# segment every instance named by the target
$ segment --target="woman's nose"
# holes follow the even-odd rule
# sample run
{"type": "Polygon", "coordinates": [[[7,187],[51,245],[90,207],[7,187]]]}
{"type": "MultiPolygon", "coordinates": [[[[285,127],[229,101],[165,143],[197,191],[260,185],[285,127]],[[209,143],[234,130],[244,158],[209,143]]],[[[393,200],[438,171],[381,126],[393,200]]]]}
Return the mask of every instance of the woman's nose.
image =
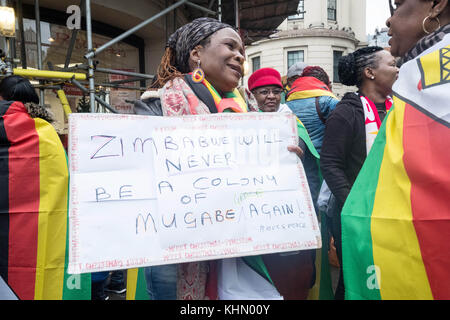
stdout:
{"type": "Polygon", "coordinates": [[[236,52],[236,58],[239,62],[242,66],[245,60],[245,57],[244,56],[241,52],[237,51],[236,52]]]}

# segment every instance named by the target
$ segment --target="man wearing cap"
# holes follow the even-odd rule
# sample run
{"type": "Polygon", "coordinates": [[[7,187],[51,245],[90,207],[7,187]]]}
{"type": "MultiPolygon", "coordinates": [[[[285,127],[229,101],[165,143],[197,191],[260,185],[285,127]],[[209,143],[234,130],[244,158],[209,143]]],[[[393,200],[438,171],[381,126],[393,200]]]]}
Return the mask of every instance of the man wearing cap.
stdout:
{"type": "Polygon", "coordinates": [[[281,82],[281,77],[278,71],[274,69],[270,68],[263,68],[254,72],[249,78],[248,83],[248,87],[254,96],[258,104],[259,109],[263,112],[282,112],[290,110],[286,105],[280,105],[281,99],[281,95],[283,92],[283,86],[281,82]],[[279,111],[280,106],[282,110],[279,111]]]}
{"type": "Polygon", "coordinates": [[[292,85],[302,74],[304,69],[308,66],[306,63],[302,62],[297,62],[288,69],[287,77],[287,81],[286,88],[289,91],[292,86],[292,85]]]}
{"type": "MultiPolygon", "coordinates": [[[[284,112],[293,113],[291,109],[285,104],[281,104],[281,94],[283,90],[280,73],[276,70],[272,68],[263,68],[254,72],[248,79],[248,88],[253,95],[258,105],[259,110],[262,112],[284,112]]],[[[305,127],[301,121],[297,118],[299,141],[299,147],[303,150],[309,151],[309,155],[318,159],[319,156],[305,127]]]]}

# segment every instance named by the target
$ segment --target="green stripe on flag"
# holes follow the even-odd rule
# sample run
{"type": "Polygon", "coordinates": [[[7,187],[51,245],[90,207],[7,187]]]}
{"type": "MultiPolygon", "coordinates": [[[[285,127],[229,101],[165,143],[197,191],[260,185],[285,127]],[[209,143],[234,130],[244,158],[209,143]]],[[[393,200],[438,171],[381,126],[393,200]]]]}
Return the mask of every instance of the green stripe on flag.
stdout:
{"type": "Polygon", "coordinates": [[[371,228],[372,213],[378,184],[379,174],[383,160],[386,141],[386,125],[390,112],[383,122],[370,152],[357,178],[345,203],[341,215],[342,235],[343,267],[346,299],[353,300],[360,300],[364,299],[375,300],[381,300],[380,290],[368,284],[373,273],[372,269],[374,265],[371,228]]]}
{"type": "Polygon", "coordinates": [[[330,240],[328,234],[327,218],[325,212],[321,212],[321,226],[322,248],[319,250],[321,254],[320,264],[319,293],[319,300],[334,300],[334,295],[332,285],[329,263],[328,250],[329,242],[330,240]]]}
{"type": "Polygon", "coordinates": [[[298,133],[298,136],[303,140],[313,156],[318,159],[320,158],[320,157],[311,140],[306,128],[305,127],[300,120],[296,117],[298,133]]]}
{"type": "Polygon", "coordinates": [[[274,284],[265,265],[261,255],[258,255],[254,256],[249,256],[241,257],[244,262],[253,270],[273,285],[275,285],[274,284]]]}
{"type": "Polygon", "coordinates": [[[138,274],[136,287],[135,300],[149,300],[150,298],[148,292],[147,293],[145,274],[145,268],[139,268],[138,270],[138,274]]]}
{"type": "MultiPolygon", "coordinates": [[[[62,297],[63,300],[91,300],[91,273],[83,274],[74,274],[72,275],[68,274],[69,256],[69,245],[70,241],[69,236],[69,197],[70,175],[69,175],[67,188],[68,188],[67,195],[68,193],[67,202],[67,216],[66,233],[65,254],[64,279],[62,297]]],[[[66,161],[68,161],[67,154],[66,155],[66,161]]]]}

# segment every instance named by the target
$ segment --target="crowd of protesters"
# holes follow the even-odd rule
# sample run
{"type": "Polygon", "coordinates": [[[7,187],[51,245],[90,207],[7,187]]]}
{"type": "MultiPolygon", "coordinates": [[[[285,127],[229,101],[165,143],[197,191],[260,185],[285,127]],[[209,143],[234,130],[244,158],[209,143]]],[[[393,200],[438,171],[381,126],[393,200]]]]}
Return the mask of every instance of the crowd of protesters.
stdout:
{"type": "MultiPolygon", "coordinates": [[[[251,74],[245,87],[240,86],[244,73],[245,51],[241,36],[234,27],[211,18],[199,18],[183,26],[170,36],[154,82],[135,104],[136,114],[158,116],[182,116],[229,112],[284,112],[294,114],[298,119],[299,146],[289,146],[288,150],[298,156],[303,164],[315,210],[319,219],[326,218],[333,245],[336,249],[340,270],[335,299],[345,299],[346,283],[343,274],[347,263],[342,254],[341,213],[354,184],[369,155],[375,157],[375,150],[369,154],[380,129],[396,105],[395,83],[402,78],[403,65],[418,59],[431,48],[441,43],[443,48],[449,46],[450,12],[447,0],[405,0],[391,4],[391,16],[386,22],[391,38],[389,51],[379,47],[365,47],[343,56],[339,61],[338,72],[342,84],[356,88],[339,99],[334,95],[330,78],[321,66],[297,63],[288,70],[285,84],[278,70],[264,67],[251,74]],[[323,191],[327,196],[327,206],[325,214],[321,216],[318,200],[323,191]]],[[[302,250],[289,255],[276,254],[145,267],[146,288],[151,300],[197,299],[307,299],[310,290],[318,280],[316,266],[317,250],[302,250]],[[226,285],[226,268],[238,269],[243,280],[230,290],[226,285]],[[250,266],[261,265],[268,271],[265,277],[250,266]]],[[[37,150],[37,156],[45,158],[61,157],[65,153],[60,143],[54,141],[51,148],[44,148],[41,141],[24,135],[35,126],[35,118],[51,121],[52,115],[44,108],[38,106],[39,99],[28,80],[14,75],[3,79],[0,85],[0,188],[1,241],[8,237],[11,227],[22,222],[11,213],[18,208],[26,213],[30,206],[27,192],[33,192],[20,171],[32,162],[23,160],[15,170],[8,161],[37,150]],[[21,189],[25,196],[11,196],[11,192],[21,189]],[[13,168],[16,182],[10,183],[13,168]],[[17,181],[23,181],[23,187],[14,185],[17,181]]],[[[108,300],[107,292],[124,293],[126,282],[123,271],[92,273],[92,300],[108,300]]],[[[10,265],[20,257],[23,248],[11,246],[8,242],[1,242],[0,274],[13,290],[29,278],[14,275],[10,265]]],[[[440,123],[446,126],[445,136],[438,137],[430,136],[430,139],[449,139],[448,105],[440,123]]],[[[417,82],[414,87],[402,86],[401,92],[417,92],[417,82]]],[[[47,185],[40,185],[41,194],[47,192],[47,185]]],[[[330,250],[328,243],[324,243],[322,250],[330,250]]],[[[448,251],[442,261],[449,263],[448,251]]],[[[442,181],[449,181],[448,171],[442,181]]],[[[67,172],[62,172],[63,179],[67,180],[67,172]]],[[[448,96],[449,90],[442,90],[448,96]]],[[[403,187],[392,185],[393,189],[403,187]]],[[[448,208],[446,214],[450,220],[448,208]]]]}

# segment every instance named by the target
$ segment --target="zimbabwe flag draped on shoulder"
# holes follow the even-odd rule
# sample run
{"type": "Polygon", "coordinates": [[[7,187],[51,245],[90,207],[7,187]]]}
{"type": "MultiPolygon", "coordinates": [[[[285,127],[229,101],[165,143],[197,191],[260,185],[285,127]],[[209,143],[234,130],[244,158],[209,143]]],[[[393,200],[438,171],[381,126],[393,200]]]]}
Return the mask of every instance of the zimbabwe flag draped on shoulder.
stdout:
{"type": "Polygon", "coordinates": [[[20,299],[29,300],[90,299],[90,275],[67,275],[68,255],[68,169],[66,155],[57,133],[49,123],[39,118],[31,118],[22,102],[0,101],[0,275],[20,299]]]}
{"type": "Polygon", "coordinates": [[[450,206],[448,200],[450,192],[450,36],[446,35],[442,40],[413,60],[409,61],[402,66],[398,80],[394,86],[394,106],[383,123],[372,148],[345,204],[342,213],[342,236],[344,277],[347,299],[450,299],[450,206]]]}
{"type": "Polygon", "coordinates": [[[303,99],[327,96],[337,99],[337,98],[331,91],[328,86],[321,81],[314,77],[306,76],[298,78],[293,84],[292,87],[288,92],[286,101],[290,101],[299,99],[303,99]]]}

